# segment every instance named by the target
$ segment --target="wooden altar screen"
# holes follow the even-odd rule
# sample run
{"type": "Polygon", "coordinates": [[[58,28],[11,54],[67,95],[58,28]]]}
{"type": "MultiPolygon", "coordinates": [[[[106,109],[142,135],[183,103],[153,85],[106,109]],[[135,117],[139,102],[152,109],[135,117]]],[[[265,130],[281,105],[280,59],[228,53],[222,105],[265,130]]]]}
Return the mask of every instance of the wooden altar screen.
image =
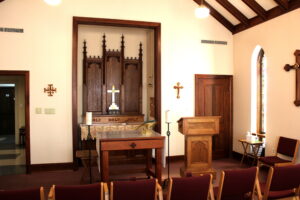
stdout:
{"type": "MultiPolygon", "coordinates": [[[[138,58],[125,58],[124,55],[125,47],[124,36],[121,37],[121,50],[106,50],[106,36],[103,34],[102,47],[102,57],[97,57],[87,56],[87,44],[84,40],[83,53],[83,114],[86,112],[93,112],[93,122],[101,122],[101,115],[129,115],[142,116],[142,63],[142,45],[140,42],[138,58]],[[119,110],[112,112],[109,108],[112,102],[112,95],[114,94],[107,92],[114,86],[119,91],[115,95],[115,103],[119,106],[119,110]]],[[[138,121],[140,121],[141,117],[138,121]]]]}

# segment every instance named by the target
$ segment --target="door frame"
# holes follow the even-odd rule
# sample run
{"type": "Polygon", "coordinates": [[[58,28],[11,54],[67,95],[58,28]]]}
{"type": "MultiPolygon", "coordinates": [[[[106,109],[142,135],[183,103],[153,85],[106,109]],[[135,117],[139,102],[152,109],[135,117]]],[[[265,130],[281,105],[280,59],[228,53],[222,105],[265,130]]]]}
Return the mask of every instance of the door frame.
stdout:
{"type": "Polygon", "coordinates": [[[229,151],[228,153],[230,158],[232,155],[233,148],[232,150],[233,144],[233,75],[222,75],[204,74],[195,74],[195,106],[195,115],[200,112],[196,106],[197,93],[196,82],[197,79],[222,79],[227,78],[229,81],[229,88],[231,96],[230,97],[230,108],[229,131],[229,137],[231,138],[229,142],[229,151]]]}
{"type": "Polygon", "coordinates": [[[161,133],[161,23],[140,21],[126,20],[114,19],[100,18],[78,17],[74,16],[73,19],[72,44],[72,125],[73,147],[73,164],[74,168],[77,168],[76,157],[76,151],[78,148],[78,135],[79,131],[78,124],[78,104],[77,100],[78,88],[77,82],[78,76],[77,68],[78,56],[78,31],[79,25],[96,25],[105,26],[124,27],[141,28],[146,29],[150,29],[154,31],[154,77],[155,109],[155,118],[157,121],[156,131],[161,133]]]}
{"type": "Polygon", "coordinates": [[[26,130],[25,134],[26,142],[25,140],[26,146],[25,144],[26,162],[26,174],[31,173],[31,167],[30,162],[31,164],[30,149],[30,111],[29,109],[30,105],[29,98],[30,90],[29,86],[30,82],[30,75],[29,71],[20,71],[4,70],[0,70],[0,75],[3,76],[24,76],[25,86],[25,130],[26,130]]]}

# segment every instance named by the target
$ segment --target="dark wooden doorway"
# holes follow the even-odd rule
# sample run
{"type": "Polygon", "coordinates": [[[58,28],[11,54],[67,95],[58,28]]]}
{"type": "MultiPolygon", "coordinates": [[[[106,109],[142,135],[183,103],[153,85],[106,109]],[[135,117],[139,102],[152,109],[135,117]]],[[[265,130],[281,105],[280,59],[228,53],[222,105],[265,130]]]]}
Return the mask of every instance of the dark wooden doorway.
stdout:
{"type": "Polygon", "coordinates": [[[15,133],[15,102],[14,98],[15,94],[15,87],[0,87],[0,130],[0,135],[14,135],[15,133]]]}
{"type": "Polygon", "coordinates": [[[31,161],[30,156],[30,121],[29,102],[29,71],[16,71],[0,70],[0,76],[23,76],[25,81],[25,123],[25,140],[26,146],[25,144],[26,162],[26,173],[30,173],[31,171],[30,166],[31,161]]]}
{"type": "Polygon", "coordinates": [[[217,159],[229,157],[231,153],[232,149],[232,116],[233,108],[232,101],[233,97],[232,80],[232,75],[195,75],[195,116],[221,116],[220,123],[220,133],[213,137],[213,159],[217,159]]]}

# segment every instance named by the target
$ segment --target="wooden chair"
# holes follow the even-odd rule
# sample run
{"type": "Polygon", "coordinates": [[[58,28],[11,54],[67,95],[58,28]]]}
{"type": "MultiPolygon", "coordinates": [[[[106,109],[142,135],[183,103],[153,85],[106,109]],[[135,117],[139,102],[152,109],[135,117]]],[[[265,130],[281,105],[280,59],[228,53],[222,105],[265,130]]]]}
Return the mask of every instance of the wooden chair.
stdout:
{"type": "Polygon", "coordinates": [[[146,179],[148,180],[127,181],[117,181],[111,182],[110,191],[110,200],[161,200],[163,199],[162,194],[162,189],[160,185],[158,183],[157,179],[146,179]]]}
{"type": "Polygon", "coordinates": [[[54,200],[66,200],[70,199],[75,200],[86,200],[84,199],[93,200],[108,200],[108,191],[107,184],[101,183],[94,183],[96,184],[78,185],[59,186],[53,185],[51,188],[49,194],[49,199],[54,200]]]}
{"type": "Polygon", "coordinates": [[[215,187],[214,190],[214,194],[216,199],[219,200],[249,200],[254,198],[255,190],[256,187],[260,192],[259,186],[258,175],[258,171],[259,171],[258,167],[250,167],[252,168],[241,169],[229,170],[225,170],[221,172],[219,187],[215,187]]]}
{"type": "Polygon", "coordinates": [[[44,188],[42,187],[38,188],[31,189],[13,190],[0,190],[0,199],[3,200],[40,200],[44,200],[44,188]]]}
{"type": "Polygon", "coordinates": [[[167,200],[207,200],[209,197],[214,200],[213,192],[212,179],[212,175],[207,174],[202,176],[192,177],[174,178],[170,178],[170,182],[168,187],[167,200]]]}
{"type": "Polygon", "coordinates": [[[270,167],[266,183],[261,183],[260,186],[261,191],[258,191],[259,197],[259,199],[267,200],[268,199],[276,199],[288,197],[295,197],[292,199],[297,199],[299,200],[300,190],[300,164],[296,164],[298,165],[280,166],[274,167],[270,167]]]}
{"type": "Polygon", "coordinates": [[[299,142],[298,140],[284,137],[279,137],[279,139],[276,154],[275,156],[271,156],[261,157],[258,159],[258,164],[257,164],[259,167],[263,165],[270,167],[273,166],[281,166],[286,165],[295,164],[296,159],[299,146],[299,142]],[[287,157],[286,159],[284,158],[279,157],[280,154],[287,157]]]}

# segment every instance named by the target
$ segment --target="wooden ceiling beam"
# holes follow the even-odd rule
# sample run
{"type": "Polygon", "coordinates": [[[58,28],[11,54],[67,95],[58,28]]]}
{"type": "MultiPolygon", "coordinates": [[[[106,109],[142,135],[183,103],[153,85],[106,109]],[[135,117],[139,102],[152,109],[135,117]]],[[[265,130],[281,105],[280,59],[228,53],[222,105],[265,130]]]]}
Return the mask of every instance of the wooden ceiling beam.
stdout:
{"type": "MultiPolygon", "coordinates": [[[[210,15],[212,16],[224,26],[230,31],[233,32],[234,30],[234,25],[230,22],[224,17],[216,10],[209,4],[205,1],[203,1],[204,5],[210,10],[210,15]]],[[[201,0],[194,0],[194,2],[195,2],[199,5],[201,5],[201,0]]]]}
{"type": "Polygon", "coordinates": [[[274,0],[279,6],[281,9],[285,11],[286,10],[289,8],[289,4],[288,0],[274,0]]]}
{"type": "Polygon", "coordinates": [[[266,10],[259,4],[254,0],[241,0],[250,8],[261,18],[265,20],[266,18],[267,20],[266,10]]]}
{"type": "Polygon", "coordinates": [[[290,0],[288,5],[288,9],[284,11],[282,9],[280,6],[278,6],[269,10],[266,13],[267,17],[268,18],[264,20],[259,17],[256,17],[249,19],[249,23],[246,27],[244,24],[239,24],[234,27],[233,35],[240,32],[257,25],[272,19],[287,13],[299,8],[300,8],[300,0],[290,0]]]}
{"type": "Polygon", "coordinates": [[[215,0],[221,5],[229,12],[241,22],[242,24],[247,25],[249,22],[247,17],[242,13],[234,6],[227,0],[215,0]]]}

